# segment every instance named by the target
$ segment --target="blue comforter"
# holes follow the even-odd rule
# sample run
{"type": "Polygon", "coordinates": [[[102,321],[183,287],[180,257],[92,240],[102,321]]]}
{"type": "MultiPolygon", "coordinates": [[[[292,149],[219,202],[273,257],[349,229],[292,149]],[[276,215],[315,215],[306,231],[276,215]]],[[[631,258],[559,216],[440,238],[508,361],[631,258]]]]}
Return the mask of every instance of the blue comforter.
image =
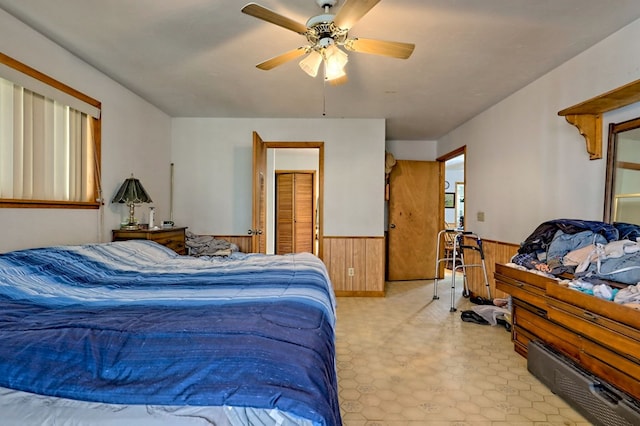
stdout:
{"type": "Polygon", "coordinates": [[[335,303],[326,270],[320,260],[309,254],[279,256],[245,255],[232,259],[208,259],[179,256],[164,247],[150,241],[129,241],[113,243],[23,250],[0,255],[0,386],[41,394],[82,400],[127,404],[194,405],[275,408],[324,425],[341,425],[338,403],[334,340],[335,303]]]}

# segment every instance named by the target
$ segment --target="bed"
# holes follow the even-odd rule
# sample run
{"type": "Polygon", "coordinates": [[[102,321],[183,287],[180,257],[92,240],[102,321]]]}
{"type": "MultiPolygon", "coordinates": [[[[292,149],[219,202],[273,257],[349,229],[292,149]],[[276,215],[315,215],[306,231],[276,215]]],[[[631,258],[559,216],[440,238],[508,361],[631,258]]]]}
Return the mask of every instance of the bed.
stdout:
{"type": "Polygon", "coordinates": [[[273,255],[239,254],[224,258],[182,256],[152,241],[133,240],[120,242],[30,249],[0,254],[0,409],[2,424],[33,425],[57,424],[216,425],[276,424],[281,425],[341,425],[335,358],[335,300],[324,264],[312,254],[273,255]]]}

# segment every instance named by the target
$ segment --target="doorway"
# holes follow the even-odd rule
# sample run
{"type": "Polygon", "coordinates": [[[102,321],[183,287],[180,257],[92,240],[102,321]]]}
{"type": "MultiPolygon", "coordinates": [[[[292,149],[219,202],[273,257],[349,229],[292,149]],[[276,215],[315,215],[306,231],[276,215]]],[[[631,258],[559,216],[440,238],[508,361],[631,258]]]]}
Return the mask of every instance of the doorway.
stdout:
{"type": "Polygon", "coordinates": [[[314,221],[315,235],[314,254],[321,258],[323,254],[323,204],[324,170],[324,142],[297,142],[263,141],[257,132],[253,132],[253,203],[252,226],[248,233],[252,236],[252,251],[262,253],[274,253],[275,205],[275,168],[293,170],[299,169],[306,170],[314,170],[316,174],[316,191],[314,195],[316,205],[314,221]],[[309,166],[308,162],[301,161],[299,156],[292,165],[292,158],[301,153],[313,158],[313,166],[309,166]],[[280,160],[286,157],[289,163],[280,160]]]}
{"type": "Polygon", "coordinates": [[[464,229],[465,225],[465,198],[464,194],[465,184],[465,166],[466,146],[438,158],[437,160],[443,162],[445,171],[443,186],[443,196],[445,200],[444,207],[444,222],[441,229],[451,228],[464,229]]]}

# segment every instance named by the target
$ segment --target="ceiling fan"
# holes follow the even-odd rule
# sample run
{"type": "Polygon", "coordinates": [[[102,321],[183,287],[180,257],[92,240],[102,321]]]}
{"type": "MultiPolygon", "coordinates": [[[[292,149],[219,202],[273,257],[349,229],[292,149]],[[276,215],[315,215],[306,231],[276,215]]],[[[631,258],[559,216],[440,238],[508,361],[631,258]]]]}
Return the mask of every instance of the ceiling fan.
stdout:
{"type": "Polygon", "coordinates": [[[415,44],[360,38],[349,38],[348,34],[350,29],[381,0],[346,0],[336,14],[330,13],[330,9],[336,5],[337,0],[316,0],[317,4],[323,9],[324,13],[311,17],[304,25],[255,3],[250,3],[243,7],[241,11],[246,14],[295,32],[306,37],[309,44],[281,54],[256,65],[258,69],[269,70],[285,63],[303,56],[308,55],[298,63],[306,73],[313,77],[317,75],[321,64],[324,62],[324,69],[325,79],[333,84],[339,84],[346,81],[345,65],[348,61],[348,55],[340,47],[349,51],[373,54],[403,59],[409,58],[415,48],[415,44]]]}

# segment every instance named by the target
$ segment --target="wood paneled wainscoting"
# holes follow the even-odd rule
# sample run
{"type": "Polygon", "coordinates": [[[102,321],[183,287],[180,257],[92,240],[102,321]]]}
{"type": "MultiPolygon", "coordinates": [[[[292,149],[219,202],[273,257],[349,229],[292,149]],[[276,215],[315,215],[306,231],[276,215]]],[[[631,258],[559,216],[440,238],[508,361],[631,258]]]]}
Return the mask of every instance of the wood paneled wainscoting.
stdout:
{"type": "Polygon", "coordinates": [[[324,247],[323,260],[328,270],[336,296],[385,296],[385,237],[339,237],[323,237],[324,247]]]}
{"type": "MultiPolygon", "coordinates": [[[[327,268],[336,296],[372,296],[379,297],[385,295],[385,237],[323,237],[323,252],[322,259],[327,268]]],[[[223,239],[237,245],[241,252],[249,253],[252,251],[251,236],[239,235],[214,235],[214,238],[223,239]]]]}
{"type": "MultiPolygon", "coordinates": [[[[482,242],[488,279],[491,290],[491,294],[493,298],[504,298],[508,296],[506,293],[496,289],[494,277],[495,267],[495,263],[508,263],[512,257],[516,254],[520,244],[508,243],[497,241],[483,239],[482,242]]],[[[471,296],[478,296],[487,297],[482,268],[476,267],[467,269],[467,278],[469,289],[471,296]]],[[[481,260],[478,252],[474,250],[465,250],[464,255],[466,264],[480,264],[481,260]]],[[[475,243],[466,243],[464,244],[475,245],[475,243]]]]}
{"type": "Polygon", "coordinates": [[[217,239],[222,239],[234,244],[235,244],[239,247],[239,251],[245,253],[250,253],[252,250],[252,241],[251,236],[245,235],[214,235],[213,237],[217,239]]]}

